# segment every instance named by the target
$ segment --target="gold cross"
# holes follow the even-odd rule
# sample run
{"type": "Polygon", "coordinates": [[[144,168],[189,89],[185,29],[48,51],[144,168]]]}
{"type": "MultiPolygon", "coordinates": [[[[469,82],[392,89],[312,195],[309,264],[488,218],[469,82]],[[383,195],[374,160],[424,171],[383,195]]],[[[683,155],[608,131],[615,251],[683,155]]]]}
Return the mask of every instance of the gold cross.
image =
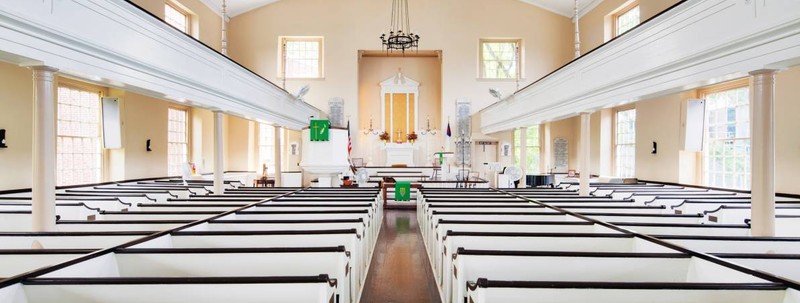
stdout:
{"type": "MultiPolygon", "coordinates": [[[[315,132],[321,128],[319,124],[314,124],[313,128],[315,132]]],[[[319,135],[323,134],[322,133],[322,130],[320,130],[319,135]]]]}

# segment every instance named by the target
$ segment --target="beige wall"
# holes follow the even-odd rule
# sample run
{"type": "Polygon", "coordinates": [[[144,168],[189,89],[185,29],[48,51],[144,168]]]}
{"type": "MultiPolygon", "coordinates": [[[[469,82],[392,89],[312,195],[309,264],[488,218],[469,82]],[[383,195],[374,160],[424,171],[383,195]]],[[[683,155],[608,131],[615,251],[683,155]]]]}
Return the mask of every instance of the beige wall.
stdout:
{"type": "MultiPolygon", "coordinates": [[[[681,143],[682,122],[685,116],[685,101],[699,97],[696,89],[636,102],[632,105],[637,109],[636,136],[636,178],[647,180],[702,185],[702,157],[700,153],[682,151],[681,143]],[[658,142],[658,154],[651,154],[652,141],[658,142]]],[[[795,84],[800,83],[800,67],[795,67],[778,73],[776,77],[776,190],[781,193],[800,194],[800,185],[796,181],[800,167],[800,138],[795,130],[800,129],[800,119],[796,118],[800,110],[800,103],[795,101],[800,94],[800,88],[795,84]]],[[[551,123],[551,130],[554,139],[559,134],[570,140],[570,168],[577,167],[575,144],[580,137],[579,132],[579,118],[571,118],[551,123]]],[[[591,174],[599,174],[599,166],[596,162],[600,160],[599,149],[600,140],[596,138],[599,134],[599,114],[592,114],[592,145],[591,149],[592,167],[591,174]]],[[[621,108],[613,108],[614,113],[621,108]]]]}
{"type": "Polygon", "coordinates": [[[800,114],[800,102],[798,102],[800,95],[800,67],[795,67],[788,70],[780,72],[776,78],[776,105],[775,109],[776,123],[776,190],[780,192],[800,194],[800,182],[797,182],[800,170],[800,137],[797,132],[800,131],[800,120],[797,115],[800,114]]]}
{"type": "Polygon", "coordinates": [[[168,110],[170,103],[157,99],[133,93],[127,92],[122,97],[124,104],[123,118],[124,140],[124,179],[132,179],[167,176],[168,168],[168,147],[167,130],[168,110]],[[151,142],[152,152],[146,152],[146,142],[149,138],[151,142]]]}
{"type": "MultiPolygon", "coordinates": [[[[70,79],[59,78],[59,83],[69,83],[73,85],[86,86],[100,89],[104,96],[112,96],[121,98],[121,113],[123,148],[104,150],[104,176],[102,181],[108,181],[160,177],[166,177],[168,172],[167,115],[169,107],[189,109],[182,105],[118,89],[100,87],[70,79]],[[152,152],[146,152],[146,139],[151,139],[152,152]]],[[[31,70],[0,61],[0,108],[0,129],[6,129],[9,148],[0,149],[0,166],[5,171],[12,171],[14,174],[0,174],[0,190],[29,188],[31,184],[33,125],[33,83],[31,70]]],[[[223,122],[225,138],[225,170],[252,170],[248,157],[257,152],[257,147],[250,138],[256,135],[251,130],[252,122],[239,118],[226,116],[223,122]]],[[[201,164],[201,172],[213,172],[213,113],[206,110],[194,108],[189,110],[190,144],[189,152],[191,161],[201,164]]],[[[292,159],[294,164],[300,159],[292,159]]]]}
{"type": "MultiPolygon", "coordinates": [[[[614,12],[627,3],[630,0],[604,0],[598,5],[580,19],[581,53],[585,53],[599,46],[614,36],[608,36],[607,31],[610,35],[610,18],[606,17],[614,12]]],[[[643,22],[675,4],[681,0],[639,0],[640,12],[640,20],[643,22]]]]}
{"type": "MultiPolygon", "coordinates": [[[[441,120],[441,62],[439,58],[433,57],[363,57],[358,62],[359,68],[358,81],[359,85],[358,114],[356,119],[351,118],[352,134],[355,140],[359,140],[360,144],[355,144],[353,152],[355,157],[363,156],[367,162],[371,156],[373,160],[382,163],[382,152],[377,148],[376,137],[371,134],[365,135],[359,132],[355,125],[362,125],[368,129],[370,116],[373,116],[373,124],[375,128],[381,128],[381,105],[382,101],[380,82],[396,75],[400,68],[405,76],[416,81],[420,82],[418,100],[418,112],[417,129],[426,129],[426,117],[430,116],[431,128],[438,128],[441,120]],[[367,140],[373,140],[372,153],[367,140]]],[[[442,136],[436,135],[429,139],[429,154],[440,150],[442,136]]],[[[426,140],[425,136],[420,136],[419,144],[425,145],[426,140]]],[[[424,146],[419,150],[424,153],[424,146]]]]}
{"type": "Polygon", "coordinates": [[[680,128],[681,106],[686,98],[681,94],[673,94],[666,96],[636,103],[636,177],[640,179],[673,182],[678,182],[680,168],[679,161],[680,139],[680,128]],[[653,141],[658,143],[658,154],[651,154],[651,146],[653,141]]]}
{"type": "MultiPolygon", "coordinates": [[[[522,85],[529,83],[567,62],[572,56],[571,24],[570,19],[516,0],[448,0],[426,1],[413,0],[409,2],[412,28],[422,36],[420,45],[422,50],[442,50],[442,108],[438,128],[443,130],[448,116],[454,117],[454,104],[457,98],[464,97],[473,101],[473,113],[495,101],[488,93],[489,87],[496,87],[508,95],[516,89],[513,81],[492,81],[478,80],[478,40],[487,37],[520,37],[524,39],[525,70],[522,85]],[[503,18],[480,17],[491,2],[491,15],[503,18]]],[[[350,0],[294,0],[277,2],[235,17],[230,22],[230,54],[232,58],[270,80],[280,84],[277,73],[279,47],[278,36],[323,36],[325,40],[325,79],[289,80],[286,88],[291,92],[297,91],[302,85],[309,84],[312,89],[305,99],[319,108],[327,109],[327,100],[333,97],[342,97],[345,101],[345,115],[357,117],[358,83],[358,50],[376,50],[381,48],[379,37],[389,22],[390,2],[350,0]],[[296,17],[299,11],[303,12],[303,18],[296,17]]],[[[366,128],[364,119],[351,123],[353,129],[366,128]]],[[[353,141],[356,148],[362,144],[357,136],[353,141]]]]}
{"type": "Polygon", "coordinates": [[[255,170],[255,167],[250,166],[253,153],[257,151],[257,146],[251,145],[252,141],[251,138],[255,137],[255,131],[251,132],[250,123],[256,123],[237,117],[228,117],[228,126],[225,133],[228,139],[228,152],[226,158],[225,171],[246,171],[255,170]]]}
{"type": "MultiPolygon", "coordinates": [[[[192,18],[191,35],[202,42],[216,50],[219,51],[221,47],[221,17],[213,11],[200,0],[167,0],[192,13],[192,18]]],[[[164,8],[165,0],[131,0],[136,4],[149,12],[162,19],[164,18],[164,8]]]]}
{"type": "Polygon", "coordinates": [[[0,168],[3,172],[0,176],[0,190],[31,187],[32,146],[33,130],[33,89],[32,74],[30,70],[6,63],[0,62],[0,111],[0,129],[6,129],[8,149],[0,149],[0,168]]]}

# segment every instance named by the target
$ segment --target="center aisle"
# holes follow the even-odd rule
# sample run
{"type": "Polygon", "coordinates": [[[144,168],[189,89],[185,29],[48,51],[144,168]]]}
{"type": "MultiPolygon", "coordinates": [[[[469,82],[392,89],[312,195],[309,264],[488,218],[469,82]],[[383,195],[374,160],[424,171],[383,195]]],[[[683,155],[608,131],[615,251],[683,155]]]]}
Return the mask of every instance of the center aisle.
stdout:
{"type": "Polygon", "coordinates": [[[361,299],[361,303],[406,303],[429,302],[441,302],[439,296],[429,262],[417,223],[415,210],[403,210],[387,209],[384,214],[384,218],[361,299]]]}

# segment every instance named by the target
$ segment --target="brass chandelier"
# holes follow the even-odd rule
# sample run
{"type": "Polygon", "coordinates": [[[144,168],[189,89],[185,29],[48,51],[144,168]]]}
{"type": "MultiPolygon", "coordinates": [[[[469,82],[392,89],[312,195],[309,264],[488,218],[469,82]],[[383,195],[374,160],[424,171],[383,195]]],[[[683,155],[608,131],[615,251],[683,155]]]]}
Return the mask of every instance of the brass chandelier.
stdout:
{"type": "Polygon", "coordinates": [[[408,4],[407,0],[393,0],[391,20],[390,30],[387,36],[385,33],[380,36],[382,43],[382,48],[388,52],[398,50],[404,52],[408,49],[417,49],[420,36],[412,32],[410,28],[408,9],[408,4]]]}

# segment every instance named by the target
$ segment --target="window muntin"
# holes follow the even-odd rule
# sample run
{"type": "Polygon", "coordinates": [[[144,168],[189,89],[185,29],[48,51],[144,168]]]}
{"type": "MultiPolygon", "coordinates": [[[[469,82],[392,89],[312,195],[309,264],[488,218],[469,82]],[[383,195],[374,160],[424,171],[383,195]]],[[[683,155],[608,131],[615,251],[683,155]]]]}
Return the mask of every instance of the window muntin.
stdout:
{"type": "Polygon", "coordinates": [[[185,33],[189,33],[189,15],[182,10],[169,3],[165,3],[165,14],[164,21],[168,24],[172,26],[185,33]]]}
{"type": "Polygon", "coordinates": [[[284,74],[286,78],[322,78],[323,43],[322,38],[310,37],[302,37],[294,38],[284,37],[282,40],[282,65],[285,66],[285,71],[280,71],[280,74],[284,74]]]}
{"type": "Polygon", "coordinates": [[[99,183],[102,178],[102,155],[100,131],[100,93],[66,86],[59,86],[57,92],[58,111],[57,116],[57,186],[99,183]]]}
{"type": "Polygon", "coordinates": [[[751,155],[749,87],[741,87],[713,93],[705,94],[706,105],[705,144],[703,152],[703,176],[704,184],[715,187],[738,189],[749,189],[751,182],[751,164],[750,159],[751,155]]]}
{"type": "Polygon", "coordinates": [[[520,40],[482,40],[480,43],[480,78],[489,79],[516,79],[519,72],[521,64],[520,55],[520,40]]]}
{"type": "MultiPolygon", "coordinates": [[[[527,127],[526,149],[527,167],[525,170],[527,174],[535,174],[540,172],[540,153],[541,149],[539,125],[527,127]]],[[[519,129],[514,129],[514,157],[515,165],[522,168],[520,163],[521,149],[521,139],[520,135],[521,133],[519,129]]]]}
{"type": "Polygon", "coordinates": [[[188,161],[188,124],[187,111],[179,109],[169,108],[168,111],[168,176],[178,176],[182,174],[181,166],[188,161]]]}
{"type": "Polygon", "coordinates": [[[640,8],[638,4],[636,5],[624,10],[616,15],[615,22],[615,36],[618,36],[624,33],[640,24],[640,8]]]}
{"type": "MultiPolygon", "coordinates": [[[[266,164],[268,168],[268,174],[272,175],[276,174],[274,142],[274,126],[266,124],[259,124],[259,173],[261,173],[260,165],[266,164]]],[[[285,160],[285,139],[284,132],[280,130],[280,145],[281,158],[285,160]]]]}
{"type": "Polygon", "coordinates": [[[632,109],[617,112],[616,117],[615,140],[615,152],[616,176],[621,177],[630,178],[635,176],[636,130],[636,109],[632,109]]]}

